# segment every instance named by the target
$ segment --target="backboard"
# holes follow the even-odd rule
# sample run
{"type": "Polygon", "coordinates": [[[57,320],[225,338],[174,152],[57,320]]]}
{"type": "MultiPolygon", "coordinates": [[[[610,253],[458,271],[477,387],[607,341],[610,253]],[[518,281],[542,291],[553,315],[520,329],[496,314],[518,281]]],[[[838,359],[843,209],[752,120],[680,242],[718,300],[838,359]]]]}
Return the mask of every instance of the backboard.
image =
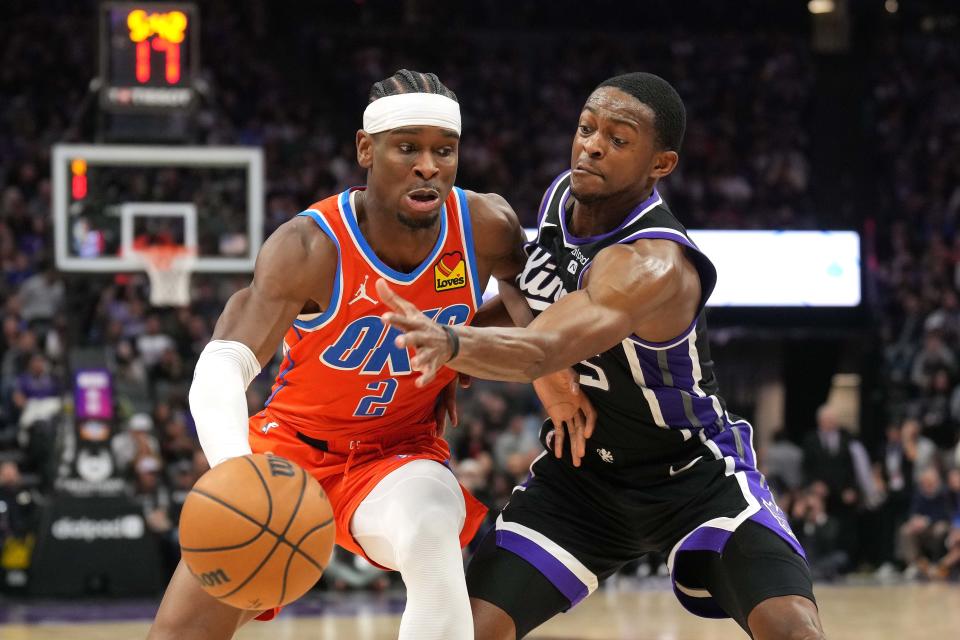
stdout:
{"type": "Polygon", "coordinates": [[[143,270],[143,263],[131,249],[155,245],[183,245],[196,256],[192,272],[251,272],[263,238],[264,199],[263,156],[260,148],[108,145],[54,145],[52,157],[54,227],[56,266],[61,271],[88,272],[130,272],[143,270]]]}

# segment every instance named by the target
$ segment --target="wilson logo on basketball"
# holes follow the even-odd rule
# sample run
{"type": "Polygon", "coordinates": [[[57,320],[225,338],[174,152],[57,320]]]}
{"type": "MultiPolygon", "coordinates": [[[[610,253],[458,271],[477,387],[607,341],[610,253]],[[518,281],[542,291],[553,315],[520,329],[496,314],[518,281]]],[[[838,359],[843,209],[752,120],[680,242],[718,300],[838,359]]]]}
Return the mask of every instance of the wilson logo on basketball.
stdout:
{"type": "Polygon", "coordinates": [[[230,579],[223,569],[217,569],[213,571],[200,574],[196,576],[202,585],[209,587],[229,583],[230,579]]]}
{"type": "Polygon", "coordinates": [[[434,268],[435,280],[435,291],[440,292],[464,287],[466,284],[466,268],[463,256],[459,251],[454,251],[443,255],[438,261],[434,268]]]}
{"type": "Polygon", "coordinates": [[[275,477],[278,476],[293,477],[295,472],[292,464],[288,461],[282,458],[271,456],[268,459],[269,468],[271,475],[275,477]]]}

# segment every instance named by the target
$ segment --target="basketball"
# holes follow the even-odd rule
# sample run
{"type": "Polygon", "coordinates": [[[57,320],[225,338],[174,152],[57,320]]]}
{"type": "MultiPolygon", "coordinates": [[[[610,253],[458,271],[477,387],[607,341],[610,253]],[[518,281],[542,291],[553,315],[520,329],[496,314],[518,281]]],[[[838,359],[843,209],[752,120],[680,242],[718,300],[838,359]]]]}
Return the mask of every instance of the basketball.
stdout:
{"type": "Polygon", "coordinates": [[[198,480],[185,501],[180,522],[180,541],[183,560],[206,592],[234,608],[261,610],[281,606],[299,598],[317,582],[331,557],[335,535],[332,507],[319,483],[299,466],[281,457],[256,454],[227,460],[206,473],[198,480]]]}

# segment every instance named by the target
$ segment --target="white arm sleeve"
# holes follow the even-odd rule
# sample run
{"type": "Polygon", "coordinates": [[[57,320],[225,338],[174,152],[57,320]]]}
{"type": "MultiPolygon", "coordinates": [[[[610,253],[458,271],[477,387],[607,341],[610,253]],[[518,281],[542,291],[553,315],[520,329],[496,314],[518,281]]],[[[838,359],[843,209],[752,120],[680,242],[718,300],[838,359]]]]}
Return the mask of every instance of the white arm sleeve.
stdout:
{"type": "Polygon", "coordinates": [[[189,394],[189,404],[196,426],[200,444],[211,467],[229,458],[251,454],[248,438],[248,411],[246,397],[246,389],[262,368],[249,347],[237,341],[213,340],[205,347],[198,360],[189,394]]]}

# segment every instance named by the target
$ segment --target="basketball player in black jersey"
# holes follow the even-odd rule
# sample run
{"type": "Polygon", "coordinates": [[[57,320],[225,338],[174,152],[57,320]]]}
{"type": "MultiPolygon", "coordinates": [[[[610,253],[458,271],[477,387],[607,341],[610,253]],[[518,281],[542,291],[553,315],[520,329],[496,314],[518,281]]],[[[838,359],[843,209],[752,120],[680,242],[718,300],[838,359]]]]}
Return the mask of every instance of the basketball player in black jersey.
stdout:
{"type": "MultiPolygon", "coordinates": [[[[686,609],[704,617],[732,617],[756,640],[824,638],[803,552],[757,467],[751,425],[727,412],[712,369],[703,310],[716,282],[715,268],[693,243],[655,188],[676,167],[685,124],[684,104],[671,85],[655,75],[634,73],[611,78],[592,92],[581,113],[573,145],[571,167],[548,188],[540,208],[538,237],[527,248],[527,264],[517,283],[535,319],[510,309],[520,328],[440,327],[378,281],[380,296],[396,311],[383,318],[406,332],[397,343],[416,349],[413,365],[428,381],[442,365],[488,380],[528,381],[572,365],[599,416],[585,447],[564,447],[562,459],[543,454],[532,466],[530,479],[516,490],[467,570],[477,640],[517,638],[584,598],[618,568],[652,550],[667,553],[675,594],[686,609]]],[[[548,420],[540,434],[546,450],[552,448],[554,432],[548,420]]]]}

